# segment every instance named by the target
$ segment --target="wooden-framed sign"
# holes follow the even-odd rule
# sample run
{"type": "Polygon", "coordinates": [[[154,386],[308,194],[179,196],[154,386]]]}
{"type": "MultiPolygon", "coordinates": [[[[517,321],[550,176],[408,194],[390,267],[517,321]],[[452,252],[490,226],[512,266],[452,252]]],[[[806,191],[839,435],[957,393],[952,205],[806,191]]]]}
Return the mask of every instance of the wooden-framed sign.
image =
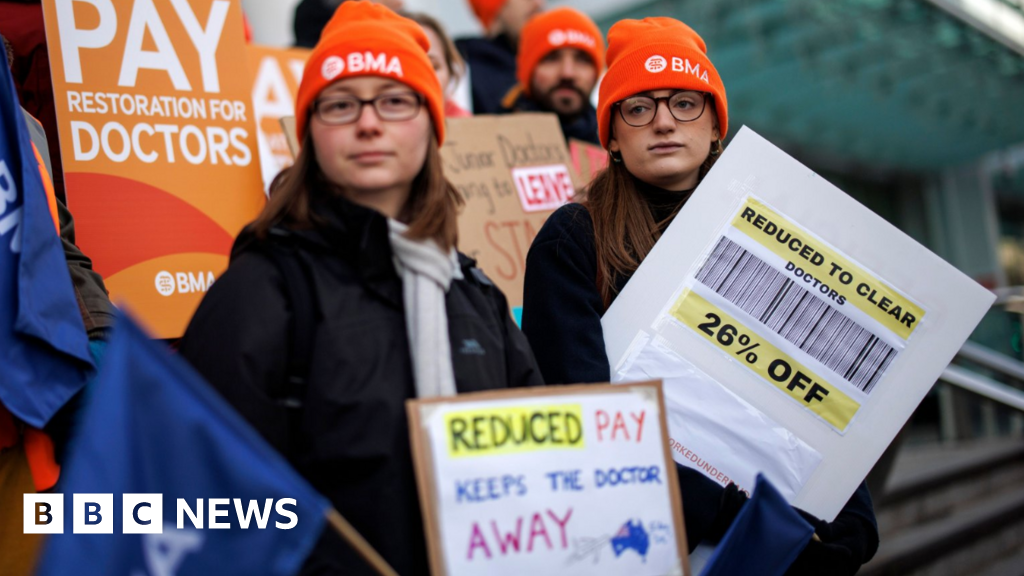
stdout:
{"type": "Polygon", "coordinates": [[[677,475],[669,449],[661,381],[652,381],[620,386],[583,385],[484,392],[407,402],[412,447],[432,574],[583,575],[619,574],[642,575],[690,574],[677,475]]]}

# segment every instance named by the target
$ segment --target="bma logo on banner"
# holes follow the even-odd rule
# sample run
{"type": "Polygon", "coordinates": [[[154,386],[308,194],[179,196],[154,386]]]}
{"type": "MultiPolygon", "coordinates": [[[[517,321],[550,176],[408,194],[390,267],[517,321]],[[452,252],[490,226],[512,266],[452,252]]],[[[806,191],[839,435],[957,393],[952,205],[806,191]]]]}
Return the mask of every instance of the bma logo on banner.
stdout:
{"type": "Polygon", "coordinates": [[[159,271],[154,279],[155,289],[163,296],[170,296],[176,293],[183,294],[208,291],[216,279],[212,271],[202,272],[178,272],[174,274],[167,271],[159,271]]]}
{"type": "MultiPolygon", "coordinates": [[[[229,506],[233,504],[239,527],[247,530],[253,521],[260,530],[268,528],[272,512],[287,522],[275,521],[273,527],[287,530],[297,527],[298,515],[288,506],[294,507],[298,504],[294,498],[273,499],[267,498],[262,501],[249,500],[244,507],[240,498],[210,498],[204,516],[204,498],[196,499],[194,507],[185,499],[179,497],[176,508],[177,529],[203,529],[207,516],[209,529],[232,529],[229,506]],[[190,525],[186,527],[186,516],[190,525]]],[[[121,534],[163,534],[163,494],[126,494],[122,495],[121,534]]],[[[65,521],[63,494],[23,494],[23,534],[63,534],[65,521]]],[[[73,534],[114,534],[114,494],[73,494],[73,534]]]]}

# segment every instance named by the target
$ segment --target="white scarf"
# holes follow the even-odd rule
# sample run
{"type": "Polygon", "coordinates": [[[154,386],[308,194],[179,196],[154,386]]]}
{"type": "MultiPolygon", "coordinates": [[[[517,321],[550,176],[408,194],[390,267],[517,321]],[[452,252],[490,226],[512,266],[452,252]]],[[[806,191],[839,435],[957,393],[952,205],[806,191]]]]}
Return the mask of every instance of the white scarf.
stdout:
{"type": "Polygon", "coordinates": [[[451,356],[445,297],[452,280],[463,278],[458,262],[456,251],[452,248],[447,255],[434,240],[412,240],[406,237],[407,226],[393,219],[388,219],[390,240],[395,268],[402,280],[406,323],[410,346],[417,397],[424,398],[456,395],[456,389],[451,356]]]}

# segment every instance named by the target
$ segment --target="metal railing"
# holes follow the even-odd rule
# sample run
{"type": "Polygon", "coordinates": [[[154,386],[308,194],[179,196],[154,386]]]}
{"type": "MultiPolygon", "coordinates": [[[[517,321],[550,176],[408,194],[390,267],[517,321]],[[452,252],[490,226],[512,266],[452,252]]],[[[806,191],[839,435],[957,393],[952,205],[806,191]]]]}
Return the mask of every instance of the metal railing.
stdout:
{"type": "MultiPolygon", "coordinates": [[[[1024,391],[968,369],[951,364],[943,371],[940,380],[1024,413],[1024,391]]],[[[980,345],[966,341],[956,356],[1003,376],[1024,382],[1024,363],[980,345]]]]}
{"type": "Polygon", "coordinates": [[[958,366],[950,365],[944,370],[940,380],[956,386],[1020,411],[1024,413],[1024,392],[1007,385],[958,366]]]}

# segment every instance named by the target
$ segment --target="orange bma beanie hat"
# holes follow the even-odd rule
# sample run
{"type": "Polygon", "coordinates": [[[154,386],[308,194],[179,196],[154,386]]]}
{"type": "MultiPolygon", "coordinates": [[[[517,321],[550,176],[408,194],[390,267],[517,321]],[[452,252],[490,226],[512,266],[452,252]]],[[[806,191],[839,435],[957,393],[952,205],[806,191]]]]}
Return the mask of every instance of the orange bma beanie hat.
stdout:
{"type": "Polygon", "coordinates": [[[581,50],[589,55],[595,64],[599,75],[604,67],[604,42],[600,30],[590,18],[578,10],[567,7],[561,7],[540,14],[529,20],[522,30],[517,61],[517,79],[525,94],[531,96],[531,80],[534,69],[540,61],[550,53],[561,48],[573,48],[581,50]]]}
{"type": "Polygon", "coordinates": [[[392,79],[405,84],[425,98],[427,107],[432,119],[438,143],[443,143],[445,127],[443,91],[427,55],[429,40],[419,25],[412,20],[399,16],[385,6],[365,0],[350,0],[342,3],[324,29],[306,64],[297,95],[295,112],[297,137],[301,143],[307,128],[313,104],[321,91],[334,82],[347,78],[369,75],[392,79]]]}
{"type": "Polygon", "coordinates": [[[469,0],[470,6],[485,30],[490,29],[491,25],[504,5],[507,0],[469,0]]]}
{"type": "Polygon", "coordinates": [[[641,20],[621,20],[611,27],[608,34],[608,70],[600,86],[597,113],[600,142],[607,149],[610,138],[612,108],[615,103],[641,92],[663,89],[683,89],[707,92],[713,95],[721,137],[725,137],[728,126],[727,100],[724,85],[717,71],[708,58],[705,42],[695,31],[680,21],[665,17],[654,17],[641,20]]]}

